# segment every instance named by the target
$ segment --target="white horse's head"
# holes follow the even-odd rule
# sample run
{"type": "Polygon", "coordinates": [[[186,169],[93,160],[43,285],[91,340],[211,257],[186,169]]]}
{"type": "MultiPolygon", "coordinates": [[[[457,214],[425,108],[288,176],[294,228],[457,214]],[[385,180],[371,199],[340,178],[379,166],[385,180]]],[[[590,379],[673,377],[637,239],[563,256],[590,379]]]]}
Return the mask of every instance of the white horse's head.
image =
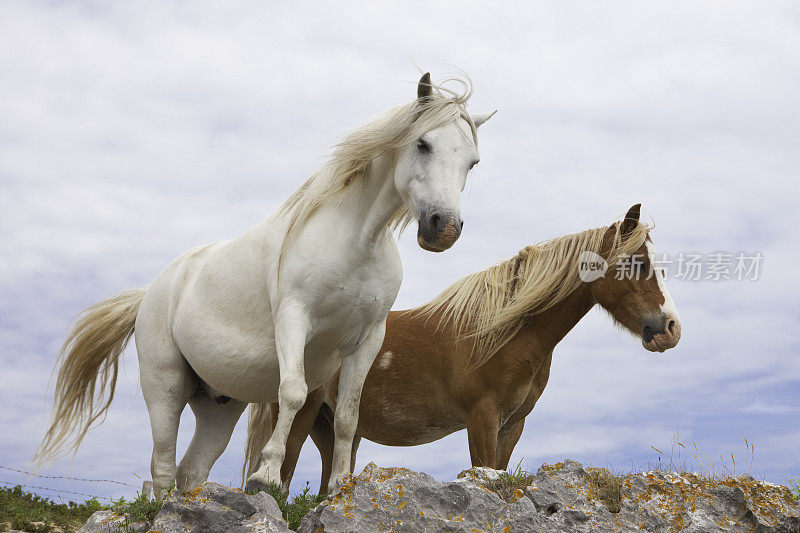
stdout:
{"type": "Polygon", "coordinates": [[[416,131],[420,133],[412,142],[398,150],[394,175],[395,185],[409,212],[418,222],[418,244],[427,251],[440,252],[451,247],[459,237],[464,223],[460,213],[460,194],[464,189],[468,172],[479,162],[476,129],[495,113],[468,116],[462,112],[452,115],[453,119],[441,125],[442,108],[441,100],[449,100],[433,94],[430,73],[425,73],[418,83],[417,102],[420,109],[416,131]],[[430,130],[425,128],[425,122],[434,125],[430,130]]]}

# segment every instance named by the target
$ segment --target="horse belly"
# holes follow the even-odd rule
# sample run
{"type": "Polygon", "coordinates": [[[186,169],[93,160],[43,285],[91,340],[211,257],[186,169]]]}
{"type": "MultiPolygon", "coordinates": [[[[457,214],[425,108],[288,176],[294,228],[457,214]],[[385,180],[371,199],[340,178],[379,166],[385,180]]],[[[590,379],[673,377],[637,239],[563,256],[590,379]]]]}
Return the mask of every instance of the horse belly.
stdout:
{"type": "Polygon", "coordinates": [[[263,402],[276,401],[279,382],[279,368],[274,339],[274,326],[270,315],[261,299],[221,298],[207,291],[190,290],[184,294],[175,313],[172,326],[172,335],[181,353],[192,369],[202,380],[225,396],[248,402],[263,402]]]}
{"type": "Polygon", "coordinates": [[[208,322],[203,327],[193,328],[181,335],[176,335],[179,348],[194,372],[209,385],[224,395],[244,402],[268,402],[277,401],[279,381],[279,366],[273,340],[264,335],[257,338],[244,339],[242,335],[225,335],[208,322]]]}
{"type": "MultiPolygon", "coordinates": [[[[179,349],[195,373],[204,381],[222,394],[241,401],[257,403],[278,401],[278,391],[280,380],[280,371],[274,337],[274,330],[271,320],[266,319],[248,328],[236,327],[207,315],[191,320],[184,317],[177,321],[174,333],[179,349]]],[[[340,367],[341,359],[337,349],[325,342],[310,342],[305,351],[305,378],[310,391],[327,382],[340,367]]]]}
{"type": "Polygon", "coordinates": [[[359,418],[358,434],[369,440],[380,444],[392,446],[414,446],[432,442],[465,428],[465,423],[456,413],[442,412],[427,412],[426,407],[405,405],[402,399],[392,399],[391,396],[377,399],[373,396],[361,402],[359,418]]]}
{"type": "Polygon", "coordinates": [[[437,425],[429,424],[421,425],[413,421],[409,424],[398,423],[395,419],[394,423],[378,427],[369,424],[359,425],[358,433],[366,439],[379,444],[390,446],[415,446],[434,442],[464,428],[464,424],[457,424],[437,425]]]}

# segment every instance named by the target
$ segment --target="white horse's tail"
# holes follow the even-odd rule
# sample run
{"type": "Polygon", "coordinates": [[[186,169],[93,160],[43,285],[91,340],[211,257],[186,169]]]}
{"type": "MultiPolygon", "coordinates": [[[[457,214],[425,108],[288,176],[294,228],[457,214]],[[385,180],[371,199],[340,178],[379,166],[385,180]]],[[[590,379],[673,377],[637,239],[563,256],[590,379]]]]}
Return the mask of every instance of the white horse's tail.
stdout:
{"type": "Polygon", "coordinates": [[[245,446],[245,456],[242,471],[243,484],[247,477],[258,469],[260,460],[260,455],[272,434],[272,427],[271,412],[269,403],[251,403],[249,406],[247,436],[245,446]]]}
{"type": "Polygon", "coordinates": [[[133,333],[137,314],[146,290],[142,288],[129,290],[91,305],[76,318],[62,347],[60,358],[62,362],[57,377],[51,423],[33,459],[40,465],[76,451],[88,430],[96,421],[105,415],[113,398],[118,373],[119,359],[133,333]]]}

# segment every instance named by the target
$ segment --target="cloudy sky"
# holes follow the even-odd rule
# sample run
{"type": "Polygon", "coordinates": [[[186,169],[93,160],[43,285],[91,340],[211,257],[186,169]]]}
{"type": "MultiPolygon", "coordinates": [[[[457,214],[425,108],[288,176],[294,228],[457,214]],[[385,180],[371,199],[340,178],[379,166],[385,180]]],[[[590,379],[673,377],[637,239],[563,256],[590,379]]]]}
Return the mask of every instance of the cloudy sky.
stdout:
{"type": "MultiPolygon", "coordinates": [[[[660,357],[645,351],[638,340],[615,329],[603,313],[593,310],[556,349],[549,383],[511,459],[530,469],[567,457],[624,471],[659,462],[653,445],[668,456],[674,439],[696,444],[718,468],[732,467],[775,482],[800,474],[800,344],[796,332],[800,310],[795,272],[800,260],[797,217],[800,68],[800,9],[790,3],[521,3],[490,9],[485,2],[404,2],[390,5],[231,2],[227,3],[9,2],[0,5],[0,422],[0,466],[25,469],[48,421],[51,370],[70,319],[83,308],[124,288],[147,285],[170,260],[190,247],[235,236],[269,215],[319,164],[331,141],[372,116],[414,97],[418,68],[431,71],[435,81],[462,68],[475,83],[472,111],[501,110],[480,132],[482,161],[470,178],[462,201],[466,232],[450,252],[432,255],[416,246],[413,230],[399,239],[406,277],[395,308],[422,304],[455,279],[540,240],[609,223],[637,201],[657,225],[652,235],[660,252],[760,252],[764,257],[758,281],[668,281],[684,325],[680,346],[660,357]],[[751,466],[744,438],[756,444],[751,466]]],[[[116,399],[105,424],[90,433],[73,463],[60,461],[42,474],[113,479],[136,485],[149,476],[150,430],[139,388],[135,350],[129,347],[116,399]]],[[[362,443],[358,468],[371,461],[420,469],[447,480],[470,465],[464,431],[415,450],[362,443]]],[[[241,423],[228,449],[212,471],[212,480],[237,483],[244,432],[241,423]]],[[[134,495],[135,488],[37,478],[29,484],[104,496],[134,495]]],[[[320,459],[308,442],[295,477],[295,490],[307,479],[317,488],[320,459]]],[[[186,409],[178,446],[187,446],[194,421],[186,409]]],[[[0,469],[1,482],[23,482],[26,476],[0,469]]]]}

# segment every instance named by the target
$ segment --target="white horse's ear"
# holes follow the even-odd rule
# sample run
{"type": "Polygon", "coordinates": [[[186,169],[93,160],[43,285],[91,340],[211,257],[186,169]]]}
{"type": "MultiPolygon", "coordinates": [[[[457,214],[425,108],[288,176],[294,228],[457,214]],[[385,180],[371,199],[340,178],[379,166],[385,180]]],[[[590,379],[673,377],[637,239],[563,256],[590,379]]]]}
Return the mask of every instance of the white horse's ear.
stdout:
{"type": "Polygon", "coordinates": [[[471,115],[471,118],[477,129],[479,127],[493,116],[498,111],[496,110],[490,113],[476,114],[471,115]]]}
{"type": "Polygon", "coordinates": [[[417,98],[420,99],[426,98],[431,96],[433,92],[433,86],[431,80],[430,72],[425,72],[427,73],[423,74],[418,83],[417,98]]]}

